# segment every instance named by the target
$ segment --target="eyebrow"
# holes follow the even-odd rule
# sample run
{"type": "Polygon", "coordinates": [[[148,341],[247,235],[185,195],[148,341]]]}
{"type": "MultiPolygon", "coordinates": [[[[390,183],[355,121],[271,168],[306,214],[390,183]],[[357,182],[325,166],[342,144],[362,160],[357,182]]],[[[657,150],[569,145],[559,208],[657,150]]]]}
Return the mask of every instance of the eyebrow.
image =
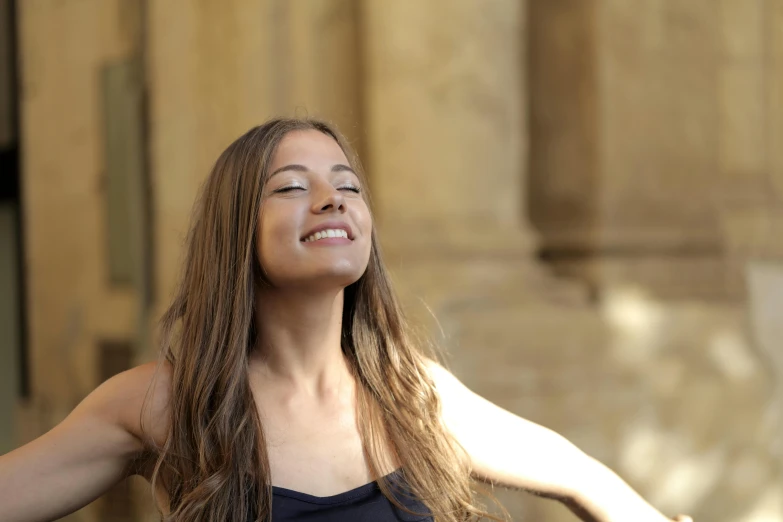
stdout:
{"type": "MultiPolygon", "coordinates": [[[[302,165],[298,164],[291,164],[279,168],[274,171],[270,176],[270,178],[275,175],[282,172],[287,171],[291,171],[306,172],[310,170],[306,167],[302,165]]],[[[331,172],[350,172],[356,174],[352,168],[346,165],[342,164],[336,164],[331,167],[331,172]]]]}

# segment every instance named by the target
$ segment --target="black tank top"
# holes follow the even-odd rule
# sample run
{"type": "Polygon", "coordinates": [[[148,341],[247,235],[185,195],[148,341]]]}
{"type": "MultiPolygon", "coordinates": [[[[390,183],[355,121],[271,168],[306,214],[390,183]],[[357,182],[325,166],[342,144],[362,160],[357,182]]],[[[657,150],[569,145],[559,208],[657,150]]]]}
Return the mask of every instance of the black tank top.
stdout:
{"type": "MultiPolygon", "coordinates": [[[[354,489],[335,495],[324,497],[319,497],[279,487],[273,486],[272,522],[430,522],[434,521],[424,503],[402,492],[396,496],[400,503],[415,512],[424,515],[413,515],[398,508],[383,495],[376,481],[354,489]]],[[[393,491],[404,491],[404,483],[402,473],[398,470],[385,477],[390,481],[393,491]]]]}

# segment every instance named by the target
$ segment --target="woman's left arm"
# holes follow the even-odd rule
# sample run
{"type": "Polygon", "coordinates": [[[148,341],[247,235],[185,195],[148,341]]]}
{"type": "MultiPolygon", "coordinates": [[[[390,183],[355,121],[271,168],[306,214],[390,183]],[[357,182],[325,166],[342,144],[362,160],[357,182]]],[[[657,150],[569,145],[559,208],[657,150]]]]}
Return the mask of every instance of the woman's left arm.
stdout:
{"type": "MultiPolygon", "coordinates": [[[[590,522],[667,522],[671,521],[648,503],[617,475],[607,467],[584,453],[563,437],[553,431],[519,417],[497,406],[471,391],[449,372],[433,361],[428,366],[442,404],[442,419],[447,429],[465,450],[470,458],[474,476],[482,480],[507,487],[524,489],[546,497],[561,501],[583,520],[590,522]]],[[[679,517],[675,520],[688,521],[689,517],[679,517]]]]}

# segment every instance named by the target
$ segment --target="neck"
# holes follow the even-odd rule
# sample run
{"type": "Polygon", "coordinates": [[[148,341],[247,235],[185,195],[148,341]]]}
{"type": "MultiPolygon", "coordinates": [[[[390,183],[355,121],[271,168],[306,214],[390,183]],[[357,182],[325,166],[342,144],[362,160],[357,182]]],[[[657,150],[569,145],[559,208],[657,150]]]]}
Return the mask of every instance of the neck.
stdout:
{"type": "Polygon", "coordinates": [[[258,334],[251,360],[268,383],[284,387],[291,391],[307,393],[316,396],[330,395],[351,381],[349,367],[344,357],[341,346],[342,319],[344,290],[313,293],[282,291],[278,289],[265,288],[256,292],[255,320],[258,334]]]}

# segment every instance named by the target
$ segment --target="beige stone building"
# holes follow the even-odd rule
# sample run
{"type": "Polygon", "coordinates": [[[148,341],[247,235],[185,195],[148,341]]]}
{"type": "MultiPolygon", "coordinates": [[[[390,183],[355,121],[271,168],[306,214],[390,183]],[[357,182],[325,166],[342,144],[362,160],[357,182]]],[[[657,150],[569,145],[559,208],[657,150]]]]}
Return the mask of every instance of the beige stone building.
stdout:
{"type": "MultiPolygon", "coordinates": [[[[658,508],[712,522],[783,522],[783,153],[783,0],[138,0],[1,0],[0,16],[0,451],[6,451],[50,429],[104,378],[154,356],[154,322],[167,304],[180,267],[181,247],[197,189],[220,151],[248,128],[274,115],[314,115],[334,121],[356,143],[369,173],[382,244],[409,311],[449,350],[452,370],[476,391],[517,414],[553,428],[616,470],[658,508]]],[[[153,520],[142,483],[130,481],[67,520],[80,522],[153,520]]],[[[499,493],[516,520],[575,521],[561,506],[519,492],[499,493]]]]}

